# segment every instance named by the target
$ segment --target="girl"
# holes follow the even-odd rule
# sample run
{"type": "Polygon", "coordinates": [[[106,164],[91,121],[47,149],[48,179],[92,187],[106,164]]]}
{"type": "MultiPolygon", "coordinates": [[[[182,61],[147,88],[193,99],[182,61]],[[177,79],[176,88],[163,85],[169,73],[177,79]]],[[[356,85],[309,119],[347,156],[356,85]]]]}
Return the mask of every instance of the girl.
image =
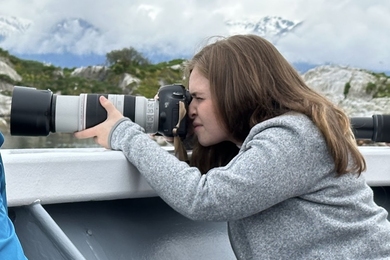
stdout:
{"type": "Polygon", "coordinates": [[[142,128],[121,115],[119,111],[104,97],[100,98],[101,105],[107,110],[108,116],[106,121],[92,128],[74,134],[78,138],[94,137],[97,143],[107,148],[122,151],[130,162],[135,165],[148,182],[169,205],[182,214],[194,220],[227,221],[231,245],[238,259],[390,259],[390,224],[387,219],[388,213],[374,203],[372,191],[361,174],[366,168],[365,161],[358,149],[347,116],[329,101],[309,88],[294,69],[283,57],[272,44],[260,37],[252,35],[237,35],[208,44],[188,62],[186,69],[189,91],[192,97],[188,113],[196,140],[189,165],[163,150],[145,134],[142,128]]]}

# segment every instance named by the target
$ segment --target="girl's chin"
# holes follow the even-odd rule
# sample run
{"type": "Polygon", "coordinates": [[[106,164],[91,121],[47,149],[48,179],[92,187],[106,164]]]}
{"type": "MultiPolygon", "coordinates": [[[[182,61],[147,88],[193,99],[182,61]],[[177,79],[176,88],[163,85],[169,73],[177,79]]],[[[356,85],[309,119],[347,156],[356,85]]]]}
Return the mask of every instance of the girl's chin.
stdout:
{"type": "Polygon", "coordinates": [[[203,139],[198,136],[198,142],[204,147],[208,147],[215,144],[215,143],[205,140],[201,140],[203,139]]]}

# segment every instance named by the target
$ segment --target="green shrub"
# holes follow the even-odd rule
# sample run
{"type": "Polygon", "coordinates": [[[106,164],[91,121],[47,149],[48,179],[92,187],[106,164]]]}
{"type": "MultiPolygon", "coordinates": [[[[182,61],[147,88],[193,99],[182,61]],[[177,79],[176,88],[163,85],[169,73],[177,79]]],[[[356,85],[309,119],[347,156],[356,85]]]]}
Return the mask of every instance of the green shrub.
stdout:
{"type": "Polygon", "coordinates": [[[103,79],[96,80],[73,76],[70,75],[77,68],[61,68],[30,60],[23,60],[11,55],[7,51],[0,48],[0,56],[5,58],[22,78],[21,82],[15,82],[9,77],[5,75],[0,75],[0,81],[40,89],[49,89],[55,93],[60,93],[64,95],[78,95],[81,93],[97,93],[126,94],[134,88],[134,94],[152,98],[157,92],[161,84],[182,83],[182,71],[172,69],[169,67],[185,62],[181,59],[177,59],[167,62],[152,64],[138,52],[132,48],[109,52],[106,57],[109,65],[109,70],[103,79]],[[135,83],[123,90],[118,87],[125,73],[129,74],[141,80],[138,86],[133,86],[135,83]],[[58,73],[62,71],[62,75],[58,73]]]}
{"type": "Polygon", "coordinates": [[[345,83],[344,90],[343,95],[344,93],[344,97],[346,98],[348,94],[351,87],[351,86],[350,82],[346,82],[348,83],[345,83]]]}

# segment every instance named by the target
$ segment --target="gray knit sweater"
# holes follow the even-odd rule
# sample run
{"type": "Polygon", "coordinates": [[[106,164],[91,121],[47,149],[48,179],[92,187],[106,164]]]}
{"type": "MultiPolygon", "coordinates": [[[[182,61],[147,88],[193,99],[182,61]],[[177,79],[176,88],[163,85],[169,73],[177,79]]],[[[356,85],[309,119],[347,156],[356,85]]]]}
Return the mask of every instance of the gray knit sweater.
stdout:
{"type": "Polygon", "coordinates": [[[171,154],[162,149],[144,133],[142,128],[129,120],[121,120],[110,133],[110,142],[112,149],[122,150],[128,159],[146,179],[152,188],[174,209],[185,216],[194,220],[227,221],[231,245],[238,259],[390,259],[390,224],[387,218],[388,213],[374,203],[372,191],[365,181],[364,177],[348,174],[337,178],[333,161],[327,149],[323,138],[317,127],[306,116],[296,113],[289,113],[256,125],[245,140],[238,155],[226,166],[212,169],[206,175],[201,175],[198,169],[179,161],[171,154]]]}

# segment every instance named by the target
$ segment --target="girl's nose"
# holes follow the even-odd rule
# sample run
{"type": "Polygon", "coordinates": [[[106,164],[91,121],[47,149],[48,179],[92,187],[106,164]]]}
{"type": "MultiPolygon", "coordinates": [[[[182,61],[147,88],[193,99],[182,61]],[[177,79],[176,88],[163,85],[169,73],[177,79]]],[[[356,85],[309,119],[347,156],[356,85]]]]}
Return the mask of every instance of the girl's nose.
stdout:
{"type": "Polygon", "coordinates": [[[196,111],[193,99],[192,101],[189,105],[189,112],[188,114],[190,119],[194,119],[196,115],[196,111]]]}

